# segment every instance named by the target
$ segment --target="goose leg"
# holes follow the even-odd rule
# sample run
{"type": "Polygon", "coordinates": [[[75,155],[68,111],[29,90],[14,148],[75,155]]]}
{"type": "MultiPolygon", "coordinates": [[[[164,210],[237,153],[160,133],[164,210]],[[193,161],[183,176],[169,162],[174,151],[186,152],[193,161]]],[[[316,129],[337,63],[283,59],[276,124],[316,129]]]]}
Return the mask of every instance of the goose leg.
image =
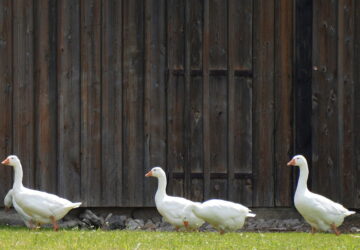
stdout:
{"type": "Polygon", "coordinates": [[[187,232],[188,231],[190,230],[189,226],[189,222],[188,221],[184,221],[183,223],[187,232]]]}
{"type": "Polygon", "coordinates": [[[179,231],[179,227],[177,226],[175,226],[176,233],[177,232],[179,231]]]}
{"type": "Polygon", "coordinates": [[[335,224],[331,224],[331,227],[334,232],[338,237],[341,233],[337,228],[335,224]]]}
{"type": "Polygon", "coordinates": [[[56,221],[54,216],[51,216],[50,218],[52,222],[54,231],[58,231],[59,227],[56,221]]]}
{"type": "Polygon", "coordinates": [[[29,226],[30,230],[32,230],[36,229],[36,224],[35,226],[33,222],[31,219],[28,223],[28,228],[29,226]]]}
{"type": "Polygon", "coordinates": [[[219,231],[220,235],[222,235],[226,232],[223,230],[221,230],[219,231]]]}
{"type": "Polygon", "coordinates": [[[313,227],[311,227],[311,233],[314,234],[317,232],[317,229],[313,227]]]}

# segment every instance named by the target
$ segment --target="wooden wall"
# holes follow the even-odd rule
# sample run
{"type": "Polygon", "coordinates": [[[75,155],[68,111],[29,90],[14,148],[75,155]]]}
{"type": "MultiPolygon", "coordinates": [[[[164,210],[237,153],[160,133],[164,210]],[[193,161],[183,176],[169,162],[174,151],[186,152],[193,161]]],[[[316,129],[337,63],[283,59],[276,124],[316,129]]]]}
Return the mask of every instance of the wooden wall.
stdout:
{"type": "MultiPolygon", "coordinates": [[[[84,206],[125,207],[153,206],[157,180],[144,178],[144,174],[154,166],[162,166],[168,174],[168,193],[200,201],[211,198],[224,198],[254,207],[288,207],[292,205],[292,198],[297,172],[285,166],[295,152],[307,155],[311,166],[311,184],[314,189],[352,207],[359,207],[360,186],[356,184],[356,178],[360,177],[359,162],[360,149],[359,130],[360,115],[359,50],[360,19],[354,14],[360,10],[360,4],[353,0],[322,1],[280,0],[79,0],[0,0],[0,156],[4,158],[10,153],[17,154],[23,163],[25,185],[55,193],[75,201],[83,201],[84,206]]],[[[4,196],[12,183],[12,170],[6,167],[0,167],[0,197],[4,196]]]]}

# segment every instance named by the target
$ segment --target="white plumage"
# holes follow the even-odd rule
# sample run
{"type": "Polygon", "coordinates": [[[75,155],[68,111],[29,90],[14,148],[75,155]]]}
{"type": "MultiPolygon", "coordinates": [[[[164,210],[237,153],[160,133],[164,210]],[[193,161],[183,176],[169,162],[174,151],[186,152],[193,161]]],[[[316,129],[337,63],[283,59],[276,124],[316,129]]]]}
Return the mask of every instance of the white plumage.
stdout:
{"type": "Polygon", "coordinates": [[[15,209],[22,217],[26,225],[31,228],[35,227],[37,225],[52,223],[55,231],[58,227],[58,226],[56,221],[62,218],[72,209],[80,206],[82,202],[73,203],[63,198],[61,198],[55,195],[40,191],[34,190],[24,187],[22,183],[23,173],[21,163],[17,156],[9,155],[1,164],[13,166],[15,174],[14,182],[12,190],[11,189],[3,201],[8,204],[13,205],[15,209]]]}
{"type": "Polygon", "coordinates": [[[195,216],[194,212],[184,210],[184,208],[191,204],[195,203],[182,197],[167,196],[166,191],[166,187],[167,181],[165,172],[159,167],[155,167],[144,176],[149,177],[156,177],[158,180],[158,188],[155,195],[155,201],[156,207],[158,211],[164,218],[168,222],[174,226],[177,230],[184,227],[183,220],[184,216],[188,218],[188,229],[198,229],[204,222],[203,220],[195,216]]]}
{"type": "MultiPolygon", "coordinates": [[[[229,231],[234,231],[242,228],[247,217],[255,217],[256,215],[252,213],[250,209],[240,204],[228,201],[217,199],[212,199],[202,203],[198,203],[189,205],[188,209],[192,210],[196,216],[204,220],[210,224],[215,228],[222,234],[229,231]]],[[[188,220],[184,217],[184,221],[188,220]]]]}
{"type": "Polygon", "coordinates": [[[300,170],[300,175],[294,199],[295,206],[298,211],[311,226],[314,233],[316,230],[327,231],[331,229],[338,235],[340,234],[339,230],[336,228],[344,222],[344,218],[355,213],[354,211],[350,211],[338,203],[334,202],[327,198],[323,196],[314,193],[308,190],[307,183],[309,171],[307,162],[305,158],[301,155],[297,155],[286,165],[291,166],[299,166],[300,170]]]}

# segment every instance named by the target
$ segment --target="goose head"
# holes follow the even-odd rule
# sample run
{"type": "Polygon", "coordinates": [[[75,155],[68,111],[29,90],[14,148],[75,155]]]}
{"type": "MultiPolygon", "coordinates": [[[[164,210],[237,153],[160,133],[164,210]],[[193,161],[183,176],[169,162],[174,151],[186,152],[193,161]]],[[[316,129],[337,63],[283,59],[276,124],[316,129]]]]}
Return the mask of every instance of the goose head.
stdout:
{"type": "Polygon", "coordinates": [[[161,177],[166,176],[166,175],[162,168],[157,166],[158,167],[154,167],[144,176],[149,177],[154,177],[158,178],[161,177]]]}
{"type": "Polygon", "coordinates": [[[293,157],[292,160],[290,160],[287,164],[287,166],[297,166],[301,167],[303,166],[307,166],[307,162],[305,157],[301,155],[297,155],[293,157]]]}
{"type": "Polygon", "coordinates": [[[1,164],[10,166],[14,166],[20,163],[20,162],[19,158],[15,155],[9,155],[6,159],[1,162],[1,164]]]}

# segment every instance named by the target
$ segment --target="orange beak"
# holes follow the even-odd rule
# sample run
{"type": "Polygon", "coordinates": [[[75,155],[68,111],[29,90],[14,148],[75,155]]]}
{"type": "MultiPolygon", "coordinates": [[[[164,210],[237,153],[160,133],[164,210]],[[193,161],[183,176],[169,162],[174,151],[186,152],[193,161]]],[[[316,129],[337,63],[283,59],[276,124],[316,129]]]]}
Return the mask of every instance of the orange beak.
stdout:
{"type": "Polygon", "coordinates": [[[7,158],[0,163],[4,165],[9,165],[10,162],[8,158],[7,158]]]}
{"type": "Polygon", "coordinates": [[[147,177],[153,176],[152,175],[152,171],[150,171],[144,176],[147,177]]]}
{"type": "Polygon", "coordinates": [[[293,159],[287,163],[287,166],[296,166],[296,164],[295,159],[293,159]]]}

